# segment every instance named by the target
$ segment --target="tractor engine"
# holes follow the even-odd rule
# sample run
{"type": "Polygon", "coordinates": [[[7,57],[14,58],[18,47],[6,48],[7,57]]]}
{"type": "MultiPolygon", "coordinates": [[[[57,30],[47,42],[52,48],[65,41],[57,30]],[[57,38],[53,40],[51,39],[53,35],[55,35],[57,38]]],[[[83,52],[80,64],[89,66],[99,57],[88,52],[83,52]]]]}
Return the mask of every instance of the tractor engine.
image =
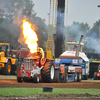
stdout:
{"type": "Polygon", "coordinates": [[[36,83],[40,81],[38,80],[41,80],[41,71],[40,73],[41,69],[41,66],[39,65],[40,63],[40,59],[36,58],[25,58],[21,64],[20,69],[18,72],[17,76],[18,76],[17,80],[19,81],[17,82],[22,82],[22,78],[24,82],[25,81],[29,79],[33,79],[31,80],[36,83]]]}
{"type": "MultiPolygon", "coordinates": [[[[30,71],[31,73],[30,74],[30,78],[32,75],[33,77],[35,73],[40,74],[40,69],[39,62],[40,64],[39,59],[33,59],[35,58],[31,59],[27,58],[25,59],[24,60],[24,61],[21,65],[21,70],[24,71],[22,70],[26,71],[30,71]]],[[[39,78],[40,80],[41,78],[41,74],[39,78]]]]}

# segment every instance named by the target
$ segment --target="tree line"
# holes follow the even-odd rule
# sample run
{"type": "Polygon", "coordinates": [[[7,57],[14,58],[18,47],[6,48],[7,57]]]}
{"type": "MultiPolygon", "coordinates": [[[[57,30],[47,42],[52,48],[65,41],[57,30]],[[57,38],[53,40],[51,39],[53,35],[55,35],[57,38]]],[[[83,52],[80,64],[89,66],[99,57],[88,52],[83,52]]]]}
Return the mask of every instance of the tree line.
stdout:
{"type": "MultiPolygon", "coordinates": [[[[46,50],[46,44],[48,32],[48,25],[46,25],[45,20],[37,16],[37,14],[34,10],[34,6],[35,6],[34,2],[31,0],[0,0],[0,43],[4,43],[6,42],[11,44],[11,47],[12,45],[14,49],[19,49],[20,45],[20,42],[19,44],[18,40],[22,31],[20,27],[22,23],[22,20],[25,19],[29,21],[34,25],[37,27],[36,32],[38,36],[39,40],[38,42],[39,46],[46,50]]],[[[76,41],[79,40],[80,37],[83,33],[84,37],[83,39],[84,45],[83,50],[86,52],[98,52],[99,54],[100,46],[100,22],[99,20],[95,22],[92,28],[87,24],[89,23],[85,23],[73,22],[72,25],[68,26],[67,27],[67,41],[76,40],[76,41]]]]}
{"type": "MultiPolygon", "coordinates": [[[[6,42],[11,44],[12,47],[13,45],[13,49],[19,49],[20,45],[20,42],[19,44],[18,40],[22,32],[21,28],[22,22],[22,20],[26,20],[30,22],[31,22],[32,25],[36,25],[34,26],[38,28],[35,30],[37,35],[38,35],[39,40],[38,42],[39,46],[40,46],[45,49],[47,47],[44,45],[47,38],[47,27],[45,23],[45,19],[43,19],[37,16],[37,14],[34,10],[34,5],[32,0],[0,0],[0,43],[4,43],[6,42]]],[[[24,45],[23,42],[22,44],[24,45]]]]}

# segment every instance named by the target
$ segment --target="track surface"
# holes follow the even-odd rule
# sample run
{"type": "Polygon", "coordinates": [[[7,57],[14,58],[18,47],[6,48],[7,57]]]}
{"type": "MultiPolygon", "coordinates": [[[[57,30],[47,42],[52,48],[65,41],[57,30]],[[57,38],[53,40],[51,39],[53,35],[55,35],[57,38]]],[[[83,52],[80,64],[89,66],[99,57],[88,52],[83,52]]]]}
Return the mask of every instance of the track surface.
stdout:
{"type": "Polygon", "coordinates": [[[25,88],[23,87],[28,88],[40,88],[44,86],[50,86],[56,88],[91,88],[100,89],[100,80],[83,80],[80,82],[76,82],[62,83],[38,83],[26,82],[18,83],[16,77],[16,76],[11,77],[9,76],[10,77],[6,76],[0,76],[0,88],[4,88],[15,87],[19,88],[17,87],[21,87],[25,88]]]}
{"type": "MultiPolygon", "coordinates": [[[[56,88],[85,88],[83,89],[89,88],[100,89],[100,80],[82,80],[81,82],[77,82],[61,83],[38,83],[26,82],[18,83],[16,77],[17,76],[6,76],[0,75],[0,88],[9,88],[13,87],[12,88],[16,87],[19,88],[23,87],[24,89],[24,87],[27,88],[42,88],[44,86],[50,86],[56,88]]],[[[31,96],[23,96],[25,97],[17,96],[0,96],[0,100],[24,100],[22,99],[29,100],[67,100],[65,99],[70,100],[100,100],[100,94],[98,95],[91,95],[87,93],[88,94],[66,94],[62,95],[64,94],[61,95],[57,94],[59,95],[50,96],[52,95],[47,95],[31,96]]]]}

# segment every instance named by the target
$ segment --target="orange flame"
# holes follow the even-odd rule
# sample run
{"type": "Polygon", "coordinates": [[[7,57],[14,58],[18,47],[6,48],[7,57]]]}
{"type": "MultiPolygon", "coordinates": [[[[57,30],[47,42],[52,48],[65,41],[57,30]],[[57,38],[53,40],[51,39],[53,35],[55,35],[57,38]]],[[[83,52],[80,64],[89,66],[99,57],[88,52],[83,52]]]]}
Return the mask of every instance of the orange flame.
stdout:
{"type": "Polygon", "coordinates": [[[25,41],[25,42],[28,46],[28,48],[29,48],[31,53],[33,53],[37,51],[37,49],[36,49],[38,45],[37,42],[38,40],[37,35],[33,29],[30,27],[32,26],[31,23],[27,22],[29,21],[23,20],[22,29],[23,27],[23,33],[25,41]]]}

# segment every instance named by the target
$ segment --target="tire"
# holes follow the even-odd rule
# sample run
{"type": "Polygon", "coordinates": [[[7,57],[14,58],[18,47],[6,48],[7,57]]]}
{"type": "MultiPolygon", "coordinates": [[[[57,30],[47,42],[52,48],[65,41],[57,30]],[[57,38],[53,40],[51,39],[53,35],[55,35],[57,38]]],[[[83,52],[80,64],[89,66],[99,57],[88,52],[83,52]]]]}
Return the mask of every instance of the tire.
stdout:
{"type": "Polygon", "coordinates": [[[82,75],[81,80],[84,80],[84,75],[82,75]]]}
{"type": "Polygon", "coordinates": [[[68,76],[67,69],[65,67],[65,72],[62,74],[60,74],[60,82],[63,83],[67,83],[68,81],[68,76]]]}
{"type": "Polygon", "coordinates": [[[17,75],[17,79],[18,83],[22,83],[21,77],[18,77],[17,75]]]}
{"type": "Polygon", "coordinates": [[[12,70],[11,68],[11,64],[9,60],[5,65],[3,69],[3,74],[6,75],[10,75],[12,70]]]}
{"type": "Polygon", "coordinates": [[[84,80],[87,80],[88,79],[88,75],[85,75],[84,78],[84,80]]]}
{"type": "Polygon", "coordinates": [[[59,69],[55,69],[55,71],[54,82],[59,83],[60,83],[59,79],[60,81],[60,74],[59,76],[60,72],[59,69]]]}
{"type": "Polygon", "coordinates": [[[100,65],[99,63],[98,70],[100,70],[100,65]]]}
{"type": "Polygon", "coordinates": [[[74,76],[74,81],[77,82],[77,73],[75,73],[74,76]]]}
{"type": "Polygon", "coordinates": [[[60,72],[60,83],[64,83],[65,82],[64,79],[64,72],[62,75],[60,72]]]}
{"type": "Polygon", "coordinates": [[[65,79],[64,83],[67,83],[68,81],[68,73],[65,77],[65,79]]]}
{"type": "Polygon", "coordinates": [[[40,75],[36,74],[34,76],[34,83],[39,83],[39,76],[40,75]]]}
{"type": "Polygon", "coordinates": [[[77,73],[77,82],[81,82],[82,74],[81,73],[77,73]]]}
{"type": "Polygon", "coordinates": [[[55,73],[55,69],[54,65],[52,61],[48,61],[48,63],[47,61],[41,71],[41,75],[43,82],[49,83],[53,82],[55,73]]]}
{"type": "Polygon", "coordinates": [[[97,80],[97,72],[94,72],[94,80],[97,80]]]}
{"type": "Polygon", "coordinates": [[[16,75],[17,67],[18,66],[14,65],[12,67],[12,72],[11,73],[12,75],[16,75]]]}
{"type": "Polygon", "coordinates": [[[88,79],[88,75],[82,75],[82,79],[81,77],[82,80],[87,80],[88,79]]]}
{"type": "Polygon", "coordinates": [[[24,82],[28,82],[28,80],[25,76],[23,79],[24,82]]]}

